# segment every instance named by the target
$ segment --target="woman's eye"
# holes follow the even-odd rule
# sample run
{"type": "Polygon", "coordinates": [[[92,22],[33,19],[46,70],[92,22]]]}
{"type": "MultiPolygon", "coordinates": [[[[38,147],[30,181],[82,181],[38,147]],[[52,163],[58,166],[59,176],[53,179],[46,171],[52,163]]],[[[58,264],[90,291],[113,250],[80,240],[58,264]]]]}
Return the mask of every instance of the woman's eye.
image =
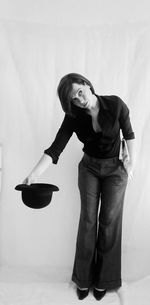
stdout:
{"type": "Polygon", "coordinates": [[[82,96],[82,90],[79,90],[78,92],[78,96],[82,96]]]}

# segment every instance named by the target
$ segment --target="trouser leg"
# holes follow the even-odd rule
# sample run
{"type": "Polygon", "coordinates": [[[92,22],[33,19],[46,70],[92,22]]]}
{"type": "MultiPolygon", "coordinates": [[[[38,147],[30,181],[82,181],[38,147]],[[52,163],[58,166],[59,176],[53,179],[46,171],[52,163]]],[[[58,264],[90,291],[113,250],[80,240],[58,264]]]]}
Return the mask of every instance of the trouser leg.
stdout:
{"type": "Polygon", "coordinates": [[[79,171],[79,186],[81,198],[81,212],[77,239],[75,259],[72,277],[72,279],[79,287],[89,287],[94,284],[97,288],[114,289],[121,286],[121,243],[122,221],[123,204],[125,191],[127,183],[127,174],[117,158],[101,160],[95,160],[95,158],[87,157],[86,158],[87,163],[83,162],[80,162],[79,171]],[[97,228],[98,211],[100,194],[101,194],[101,201],[99,217],[99,224],[97,228]]]}
{"type": "Polygon", "coordinates": [[[125,191],[127,183],[127,176],[123,169],[120,172],[120,165],[113,173],[113,174],[106,177],[102,180],[101,187],[101,205],[99,217],[99,223],[97,245],[97,255],[95,273],[95,283],[96,287],[109,289],[113,289],[121,286],[121,246],[122,224],[122,220],[123,206],[125,191]]]}
{"type": "Polygon", "coordinates": [[[79,165],[79,180],[78,180],[81,199],[81,211],[78,231],[76,247],[76,251],[73,272],[72,279],[76,284],[82,288],[86,287],[90,287],[93,281],[93,273],[95,261],[95,255],[97,235],[97,219],[99,202],[100,190],[100,183],[98,178],[92,170],[88,169],[82,161],[81,161],[79,165]]]}

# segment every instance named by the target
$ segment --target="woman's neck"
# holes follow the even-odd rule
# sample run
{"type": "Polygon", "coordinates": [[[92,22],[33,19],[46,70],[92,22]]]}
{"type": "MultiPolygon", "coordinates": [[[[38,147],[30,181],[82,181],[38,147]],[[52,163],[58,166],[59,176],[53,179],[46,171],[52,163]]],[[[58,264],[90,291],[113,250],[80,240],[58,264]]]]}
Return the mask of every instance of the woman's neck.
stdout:
{"type": "Polygon", "coordinates": [[[99,105],[98,99],[94,94],[93,96],[93,105],[92,105],[91,109],[88,110],[88,112],[92,117],[96,117],[98,113],[100,108],[100,103],[99,105]]]}

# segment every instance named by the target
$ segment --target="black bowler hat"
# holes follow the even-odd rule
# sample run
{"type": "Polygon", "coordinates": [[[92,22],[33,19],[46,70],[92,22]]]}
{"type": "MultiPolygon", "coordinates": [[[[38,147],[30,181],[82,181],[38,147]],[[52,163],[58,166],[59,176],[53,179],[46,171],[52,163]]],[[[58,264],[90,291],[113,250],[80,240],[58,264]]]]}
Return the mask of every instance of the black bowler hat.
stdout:
{"type": "Polygon", "coordinates": [[[22,200],[25,205],[29,207],[34,209],[38,209],[46,207],[51,201],[52,197],[52,193],[55,191],[59,191],[59,189],[57,186],[50,184],[38,183],[34,183],[29,185],[24,184],[20,184],[15,187],[16,190],[21,191],[22,191],[22,200]]]}

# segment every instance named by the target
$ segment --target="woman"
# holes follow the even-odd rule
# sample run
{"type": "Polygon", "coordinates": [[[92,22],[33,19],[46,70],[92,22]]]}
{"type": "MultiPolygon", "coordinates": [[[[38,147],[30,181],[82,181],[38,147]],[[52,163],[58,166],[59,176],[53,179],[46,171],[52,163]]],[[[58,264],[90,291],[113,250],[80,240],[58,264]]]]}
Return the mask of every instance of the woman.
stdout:
{"type": "Polygon", "coordinates": [[[29,184],[37,179],[46,169],[52,163],[57,164],[60,155],[74,132],[83,144],[83,157],[79,164],[79,175],[78,182],[81,199],[81,211],[78,232],[74,265],[72,279],[77,284],[77,294],[79,299],[84,299],[88,294],[91,287],[93,288],[93,295],[98,301],[105,295],[107,290],[115,289],[121,287],[121,239],[123,206],[125,191],[127,184],[128,178],[132,178],[132,174],[134,163],[134,133],[131,125],[128,106],[117,96],[100,96],[96,94],[91,82],[80,74],[70,73],[62,78],[58,86],[58,95],[63,109],[65,113],[64,119],[55,139],[50,147],[44,151],[44,154],[29,176],[25,179],[24,183],[29,184]],[[120,129],[126,142],[129,154],[129,158],[125,164],[119,159],[120,145],[121,141],[120,136],[120,129]]]}

